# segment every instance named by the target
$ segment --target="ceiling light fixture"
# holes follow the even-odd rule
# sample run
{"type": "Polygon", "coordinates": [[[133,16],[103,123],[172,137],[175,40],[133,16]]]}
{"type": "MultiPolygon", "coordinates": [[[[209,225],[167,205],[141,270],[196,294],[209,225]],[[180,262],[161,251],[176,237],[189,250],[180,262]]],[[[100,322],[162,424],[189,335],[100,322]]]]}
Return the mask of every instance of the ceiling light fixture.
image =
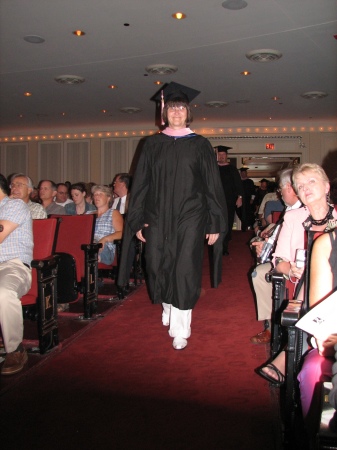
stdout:
{"type": "Polygon", "coordinates": [[[85,82],[85,79],[82,77],[74,75],[61,75],[56,77],[55,76],[55,81],[60,84],[72,85],[76,85],[81,84],[85,82]]]}
{"type": "Polygon", "coordinates": [[[23,95],[27,97],[33,96],[32,95],[32,93],[30,92],[24,92],[24,94],[23,95]]]}
{"type": "Polygon", "coordinates": [[[242,0],[227,0],[223,2],[222,5],[225,9],[234,10],[239,10],[244,9],[248,5],[246,1],[242,0]]]}
{"type": "Polygon", "coordinates": [[[126,107],[120,108],[120,111],[124,113],[131,114],[137,113],[141,111],[141,109],[137,107],[133,107],[129,106],[131,107],[126,107]]]}
{"type": "Polygon", "coordinates": [[[157,85],[161,85],[164,83],[158,80],[153,83],[157,85]]]}
{"type": "Polygon", "coordinates": [[[205,105],[211,108],[220,108],[225,107],[229,104],[228,103],[221,101],[208,101],[210,102],[206,102],[205,105]]]}
{"type": "Polygon", "coordinates": [[[145,69],[149,74],[154,75],[169,75],[174,73],[177,72],[178,68],[177,67],[173,65],[163,64],[154,64],[146,67],[145,69]]]}
{"type": "Polygon", "coordinates": [[[326,97],[329,95],[325,92],[321,91],[309,91],[311,92],[306,92],[302,94],[301,93],[301,97],[305,98],[306,99],[321,99],[326,97]]]}
{"type": "Polygon", "coordinates": [[[186,15],[185,14],[181,12],[177,12],[177,13],[172,14],[172,17],[178,20],[181,20],[186,18],[186,15]]]}
{"type": "Polygon", "coordinates": [[[115,85],[109,85],[108,88],[111,89],[115,89],[118,87],[115,85]]]}
{"type": "Polygon", "coordinates": [[[246,52],[246,57],[250,60],[254,62],[258,62],[263,63],[276,61],[282,57],[282,53],[277,50],[269,49],[260,49],[256,50],[253,50],[247,53],[246,52]]]}
{"type": "Polygon", "coordinates": [[[76,30],[71,33],[73,34],[80,37],[80,36],[84,36],[86,33],[84,31],[80,30],[76,30]]]}
{"type": "Polygon", "coordinates": [[[45,42],[45,39],[40,36],[36,35],[28,35],[23,38],[26,42],[34,44],[39,44],[45,42]]]}
{"type": "Polygon", "coordinates": [[[244,71],[240,73],[241,75],[246,76],[251,75],[251,72],[247,71],[244,71]]]}

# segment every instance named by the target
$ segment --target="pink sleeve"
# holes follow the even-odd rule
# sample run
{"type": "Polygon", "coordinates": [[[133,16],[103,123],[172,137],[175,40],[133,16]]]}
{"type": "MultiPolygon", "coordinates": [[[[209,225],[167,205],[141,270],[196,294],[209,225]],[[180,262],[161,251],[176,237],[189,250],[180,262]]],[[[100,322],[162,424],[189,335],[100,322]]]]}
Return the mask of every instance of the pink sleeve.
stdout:
{"type": "Polygon", "coordinates": [[[296,249],[302,249],[306,248],[305,231],[302,224],[308,214],[302,207],[300,209],[287,212],[284,217],[284,221],[273,256],[273,264],[275,268],[275,258],[278,257],[286,261],[295,261],[296,249]]]}

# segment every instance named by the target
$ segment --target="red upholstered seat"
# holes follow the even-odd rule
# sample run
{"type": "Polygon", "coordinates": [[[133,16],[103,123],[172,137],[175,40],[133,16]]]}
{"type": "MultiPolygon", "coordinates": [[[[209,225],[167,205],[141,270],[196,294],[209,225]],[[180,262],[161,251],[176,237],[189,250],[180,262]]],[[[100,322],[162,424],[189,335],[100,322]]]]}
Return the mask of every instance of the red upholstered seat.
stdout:
{"type": "MultiPolygon", "coordinates": [[[[54,219],[37,219],[33,220],[33,237],[34,241],[33,260],[41,260],[54,254],[57,234],[58,221],[55,217],[54,219]]],[[[31,288],[28,293],[21,298],[22,306],[31,305],[35,305],[38,295],[38,286],[37,273],[35,268],[32,268],[32,283],[31,288]]]]}
{"type": "MultiPolygon", "coordinates": [[[[96,214],[87,214],[83,215],[51,215],[51,217],[58,217],[60,221],[58,236],[56,246],[56,254],[61,254],[59,265],[59,272],[68,276],[70,275],[69,270],[63,271],[63,262],[62,254],[67,254],[72,256],[75,263],[76,279],[73,285],[78,294],[76,300],[83,294],[84,319],[89,319],[96,310],[97,302],[97,281],[98,271],[97,267],[98,259],[98,250],[102,244],[93,244],[95,226],[96,214]]],[[[64,280],[63,275],[58,277],[58,283],[59,291],[61,292],[62,284],[64,280]]],[[[70,300],[64,300],[65,297],[59,299],[60,303],[74,301],[74,297],[70,300]]]]}
{"type": "Polygon", "coordinates": [[[21,298],[23,309],[24,317],[36,320],[37,324],[37,331],[39,343],[39,351],[42,354],[49,350],[58,343],[57,301],[57,257],[53,256],[55,248],[59,221],[56,219],[45,219],[33,220],[33,234],[34,244],[32,266],[32,284],[28,293],[21,298]]]}
{"type": "Polygon", "coordinates": [[[279,219],[282,213],[282,211],[273,211],[272,214],[272,223],[274,223],[275,224],[279,219]]]}

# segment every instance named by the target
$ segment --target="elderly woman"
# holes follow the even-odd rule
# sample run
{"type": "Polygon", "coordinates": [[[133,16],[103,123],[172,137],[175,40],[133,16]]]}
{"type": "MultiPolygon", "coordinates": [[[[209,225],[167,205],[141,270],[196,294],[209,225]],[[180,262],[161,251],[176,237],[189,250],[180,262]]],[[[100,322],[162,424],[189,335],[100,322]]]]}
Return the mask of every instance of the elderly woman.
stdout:
{"type": "MultiPolygon", "coordinates": [[[[306,249],[306,230],[320,231],[322,232],[329,231],[331,225],[337,217],[337,213],[333,206],[328,203],[328,196],[330,187],[329,180],[322,167],[316,164],[304,163],[293,170],[293,182],[294,188],[303,204],[304,207],[287,212],[284,217],[284,222],[277,243],[274,255],[273,264],[277,271],[282,273],[288,278],[295,283],[301,278],[304,268],[298,268],[295,261],[297,249],[306,249]]],[[[273,384],[279,386],[284,382],[285,366],[285,353],[283,350],[272,362],[258,369],[259,374],[273,384]]]]}
{"type": "Polygon", "coordinates": [[[123,217],[116,209],[112,209],[110,206],[112,199],[112,192],[109,187],[102,185],[95,185],[92,189],[92,196],[97,210],[97,214],[94,237],[95,242],[101,243],[104,246],[100,249],[99,256],[99,262],[109,265],[114,261],[115,253],[115,247],[114,240],[118,240],[122,238],[123,228],[123,217]]]}
{"type": "Polygon", "coordinates": [[[87,197],[86,187],[85,183],[79,182],[78,183],[71,185],[70,191],[73,202],[66,205],[65,206],[66,213],[69,215],[80,215],[89,213],[93,211],[96,211],[96,207],[92,204],[86,202],[86,195],[87,197]]]}
{"type": "MultiPolygon", "coordinates": [[[[191,334],[192,311],[200,295],[204,244],[205,236],[209,245],[213,245],[219,237],[219,233],[226,231],[226,203],[217,165],[214,151],[208,140],[189,129],[192,118],[188,94],[183,91],[173,92],[165,98],[163,117],[166,127],[162,133],[149,137],[146,141],[138,163],[132,187],[127,217],[128,234],[137,236],[142,242],[146,242],[145,249],[147,279],[150,296],[153,302],[162,305],[162,324],[169,327],[169,334],[173,339],[173,349],[178,350],[184,349],[191,334]]],[[[125,285],[128,280],[126,265],[122,261],[119,275],[119,285],[125,285]]],[[[122,251],[122,259],[127,255],[128,244],[124,241],[122,251]]]]}

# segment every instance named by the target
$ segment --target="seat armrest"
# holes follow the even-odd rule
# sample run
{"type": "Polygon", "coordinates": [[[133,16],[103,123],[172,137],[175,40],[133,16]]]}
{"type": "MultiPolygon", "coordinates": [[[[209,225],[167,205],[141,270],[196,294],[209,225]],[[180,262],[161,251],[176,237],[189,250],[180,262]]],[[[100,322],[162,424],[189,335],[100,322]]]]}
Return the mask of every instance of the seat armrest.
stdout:
{"type": "Polygon", "coordinates": [[[281,316],[281,322],[282,326],[288,327],[295,326],[300,317],[302,302],[301,300],[289,300],[287,307],[284,310],[281,316]]]}

